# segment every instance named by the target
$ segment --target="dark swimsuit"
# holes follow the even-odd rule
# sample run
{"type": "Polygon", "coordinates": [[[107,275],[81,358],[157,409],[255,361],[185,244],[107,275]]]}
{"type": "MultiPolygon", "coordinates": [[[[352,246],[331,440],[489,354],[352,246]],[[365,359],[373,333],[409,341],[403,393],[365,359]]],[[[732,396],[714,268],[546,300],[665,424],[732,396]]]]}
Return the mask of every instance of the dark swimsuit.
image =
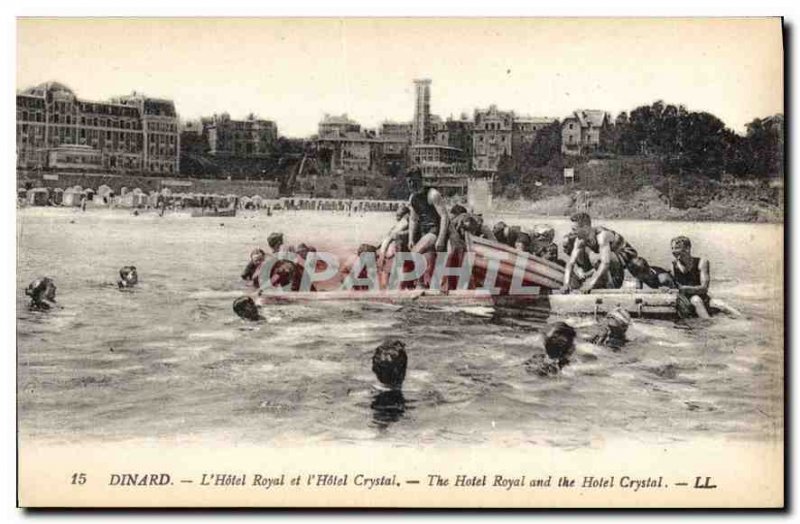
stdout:
{"type": "MultiPolygon", "coordinates": [[[[700,257],[693,257],[690,266],[684,271],[680,269],[677,261],[673,260],[672,265],[672,276],[677,286],[701,286],[700,257]]],[[[695,314],[695,308],[690,301],[690,297],[679,293],[677,306],[679,315],[684,318],[695,314]]],[[[710,297],[705,293],[698,293],[697,296],[700,296],[706,307],[708,309],[710,301],[710,297]]]]}
{"type": "Polygon", "coordinates": [[[604,231],[612,234],[613,238],[610,245],[611,255],[610,265],[605,282],[599,282],[597,287],[604,288],[617,289],[621,287],[624,279],[624,272],[625,268],[632,259],[638,256],[637,251],[619,234],[612,230],[602,227],[596,227],[594,230],[594,239],[585,241],[585,246],[595,253],[599,253],[599,243],[596,238],[604,231]]]}
{"type": "Polygon", "coordinates": [[[418,239],[427,234],[432,233],[438,237],[441,217],[435,207],[428,202],[428,196],[429,188],[411,195],[409,204],[416,213],[418,218],[417,222],[418,228],[418,239]]]}

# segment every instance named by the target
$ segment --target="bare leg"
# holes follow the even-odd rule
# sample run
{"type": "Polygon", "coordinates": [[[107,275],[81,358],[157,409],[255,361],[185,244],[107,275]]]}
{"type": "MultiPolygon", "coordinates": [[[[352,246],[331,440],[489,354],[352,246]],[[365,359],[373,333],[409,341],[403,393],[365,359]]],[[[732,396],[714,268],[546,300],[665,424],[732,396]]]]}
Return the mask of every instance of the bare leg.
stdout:
{"type": "Polygon", "coordinates": [[[694,307],[696,313],[699,318],[705,319],[709,319],[710,315],[706,308],[701,296],[695,295],[690,298],[691,303],[694,307]]]}
{"type": "Polygon", "coordinates": [[[411,248],[411,252],[425,255],[427,266],[426,270],[421,279],[423,286],[429,287],[434,267],[433,268],[436,254],[434,248],[437,238],[437,236],[432,233],[427,233],[411,248]]]}

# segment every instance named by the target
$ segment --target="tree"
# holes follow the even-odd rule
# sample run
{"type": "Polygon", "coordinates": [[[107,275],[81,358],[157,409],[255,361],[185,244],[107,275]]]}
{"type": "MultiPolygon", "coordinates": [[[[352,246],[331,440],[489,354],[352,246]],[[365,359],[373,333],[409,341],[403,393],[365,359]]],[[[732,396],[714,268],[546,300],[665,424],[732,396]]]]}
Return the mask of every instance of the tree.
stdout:
{"type": "Polygon", "coordinates": [[[779,114],[765,119],[755,119],[746,125],[747,130],[746,139],[746,148],[750,158],[749,168],[750,174],[761,177],[782,175],[784,170],[784,160],[783,156],[784,144],[784,138],[783,134],[784,120],[783,115],[779,114]]]}

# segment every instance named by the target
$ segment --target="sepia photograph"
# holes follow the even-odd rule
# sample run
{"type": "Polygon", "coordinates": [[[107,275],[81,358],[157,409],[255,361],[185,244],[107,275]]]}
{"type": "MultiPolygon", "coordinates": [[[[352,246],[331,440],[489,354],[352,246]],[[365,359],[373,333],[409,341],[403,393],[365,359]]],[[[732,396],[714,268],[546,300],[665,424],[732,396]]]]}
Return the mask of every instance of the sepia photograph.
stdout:
{"type": "Polygon", "coordinates": [[[784,27],[782,18],[69,18],[21,17],[16,20],[16,378],[18,507],[35,507],[784,508],[785,359],[784,296],[784,27]]]}

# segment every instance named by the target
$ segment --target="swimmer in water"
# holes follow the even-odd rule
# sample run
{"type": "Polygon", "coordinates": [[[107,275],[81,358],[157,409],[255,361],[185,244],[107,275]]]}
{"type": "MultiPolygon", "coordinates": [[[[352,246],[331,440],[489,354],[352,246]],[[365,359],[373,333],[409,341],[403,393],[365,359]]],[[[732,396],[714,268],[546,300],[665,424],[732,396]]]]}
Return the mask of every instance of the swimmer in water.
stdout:
{"type": "Polygon", "coordinates": [[[242,319],[250,321],[258,321],[265,319],[260,315],[258,307],[253,298],[249,296],[243,296],[236,299],[233,303],[233,310],[242,319]]]}
{"type": "Polygon", "coordinates": [[[636,257],[629,262],[628,269],[637,280],[637,289],[643,289],[644,285],[652,289],[666,289],[675,288],[676,286],[672,276],[668,271],[660,267],[652,266],[642,257],[636,257]]]}
{"type": "Polygon", "coordinates": [[[382,385],[391,389],[401,389],[406,374],[408,358],[405,349],[405,344],[399,340],[385,341],[375,349],[372,359],[372,370],[382,385]]]}
{"type": "Polygon", "coordinates": [[[119,289],[133,288],[138,283],[138,275],[137,270],[135,266],[123,266],[119,271],[120,278],[117,282],[119,289]]]}
{"type": "Polygon", "coordinates": [[[57,289],[52,279],[48,277],[42,277],[30,283],[25,292],[27,296],[31,297],[31,302],[28,307],[32,310],[46,311],[51,309],[52,305],[56,302],[55,298],[57,289]]]}
{"type": "Polygon", "coordinates": [[[545,354],[535,354],[524,363],[526,371],[542,376],[551,376],[559,373],[564,367],[570,363],[570,358],[575,351],[575,342],[576,332],[574,328],[561,320],[550,325],[545,332],[544,337],[545,354]]]}
{"type": "Polygon", "coordinates": [[[259,269],[265,260],[266,258],[266,254],[261,248],[255,248],[250,255],[250,259],[241,276],[242,279],[251,283],[256,288],[260,287],[260,280],[259,269]]]}
{"type": "Polygon", "coordinates": [[[284,237],[282,233],[278,232],[274,232],[269,235],[267,242],[273,254],[277,254],[281,252],[292,251],[292,249],[284,244],[284,237]]]}
{"type": "Polygon", "coordinates": [[[624,309],[620,307],[616,307],[607,313],[606,317],[598,324],[589,330],[584,337],[587,341],[597,345],[605,346],[618,351],[627,341],[626,334],[629,327],[632,322],[630,314],[624,309]]]}

